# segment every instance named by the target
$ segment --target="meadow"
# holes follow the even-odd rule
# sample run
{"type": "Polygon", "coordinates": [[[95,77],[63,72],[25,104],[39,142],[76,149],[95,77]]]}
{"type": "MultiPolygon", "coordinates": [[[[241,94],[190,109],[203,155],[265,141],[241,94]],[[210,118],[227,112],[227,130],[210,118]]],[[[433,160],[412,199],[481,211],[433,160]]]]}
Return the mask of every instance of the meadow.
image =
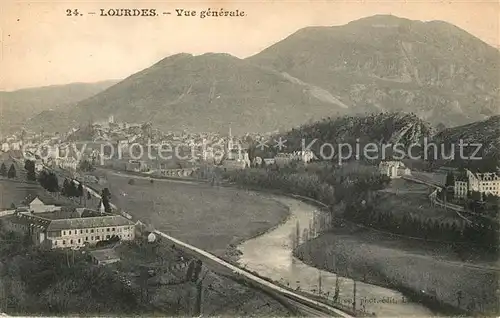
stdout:
{"type": "Polygon", "coordinates": [[[264,195],[248,191],[243,189],[214,187],[207,184],[191,184],[187,182],[174,182],[156,179],[153,183],[146,179],[136,178],[107,172],[107,185],[102,185],[109,188],[112,195],[111,202],[137,219],[181,240],[219,255],[224,255],[228,247],[237,245],[239,242],[263,233],[286,219],[288,215],[288,209],[284,206],[264,195]],[[129,179],[134,179],[133,184],[129,184],[129,179]]]}

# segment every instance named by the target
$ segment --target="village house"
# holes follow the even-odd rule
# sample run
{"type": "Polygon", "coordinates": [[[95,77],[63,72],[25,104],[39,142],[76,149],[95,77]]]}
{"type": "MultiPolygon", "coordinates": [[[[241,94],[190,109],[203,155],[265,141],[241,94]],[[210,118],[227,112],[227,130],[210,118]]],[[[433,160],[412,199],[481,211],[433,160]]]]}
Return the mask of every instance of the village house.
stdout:
{"type": "Polygon", "coordinates": [[[62,210],[60,206],[50,205],[45,204],[42,200],[39,199],[39,197],[35,197],[29,204],[28,206],[30,214],[31,213],[41,213],[58,211],[62,210]]]}
{"type": "Polygon", "coordinates": [[[3,144],[2,142],[1,149],[4,152],[8,152],[10,148],[9,143],[5,142],[3,144]]]}
{"type": "Polygon", "coordinates": [[[42,160],[43,159],[36,159],[35,162],[35,171],[38,172],[42,172],[40,171],[44,170],[44,166],[42,160]]]}
{"type": "Polygon", "coordinates": [[[264,163],[266,166],[270,165],[274,165],[276,163],[275,158],[263,158],[264,163]]]}
{"type": "Polygon", "coordinates": [[[76,170],[78,166],[79,163],[78,160],[72,157],[66,157],[68,158],[62,157],[60,157],[55,159],[56,161],[56,165],[62,169],[69,170],[76,170]]]}
{"type": "Polygon", "coordinates": [[[306,164],[313,160],[315,156],[313,152],[309,150],[305,150],[307,151],[295,151],[291,153],[278,153],[275,157],[275,164],[280,166],[284,166],[294,161],[299,162],[306,164]]]}
{"type": "Polygon", "coordinates": [[[146,162],[141,160],[134,160],[132,159],[128,161],[126,165],[126,169],[127,171],[144,172],[149,170],[149,168],[146,162]]]}
{"type": "Polygon", "coordinates": [[[120,260],[120,258],[117,253],[113,248],[109,248],[105,249],[102,249],[91,251],[89,253],[92,259],[93,263],[99,266],[101,266],[110,264],[121,261],[120,260]]]}

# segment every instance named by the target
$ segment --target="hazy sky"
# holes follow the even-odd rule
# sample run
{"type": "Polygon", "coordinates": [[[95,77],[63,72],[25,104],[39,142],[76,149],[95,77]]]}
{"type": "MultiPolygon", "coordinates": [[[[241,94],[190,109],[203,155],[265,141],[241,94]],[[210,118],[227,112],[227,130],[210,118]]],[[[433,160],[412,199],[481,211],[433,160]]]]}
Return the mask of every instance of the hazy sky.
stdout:
{"type": "Polygon", "coordinates": [[[429,0],[385,1],[320,1],[275,1],[271,0],[251,1],[186,1],[181,3],[169,1],[146,2],[138,1],[22,1],[0,0],[0,90],[11,90],[28,87],[123,78],[149,66],[164,57],[181,52],[197,54],[208,52],[225,52],[242,58],[254,54],[303,27],[314,25],[340,25],[359,18],[377,14],[389,14],[419,20],[442,20],[455,24],[492,45],[499,47],[499,2],[494,0],[486,1],[433,1],[429,0]],[[236,18],[222,18],[176,17],[175,11],[178,7],[187,10],[199,10],[227,8],[244,10],[247,16],[236,18]],[[155,17],[101,17],[98,12],[101,8],[106,10],[112,8],[155,8],[160,15],[155,17]],[[66,17],[66,9],[77,9],[85,15],[76,17],[66,17]],[[172,15],[162,15],[169,10],[172,15]],[[96,12],[96,16],[87,13],[96,12]]]}

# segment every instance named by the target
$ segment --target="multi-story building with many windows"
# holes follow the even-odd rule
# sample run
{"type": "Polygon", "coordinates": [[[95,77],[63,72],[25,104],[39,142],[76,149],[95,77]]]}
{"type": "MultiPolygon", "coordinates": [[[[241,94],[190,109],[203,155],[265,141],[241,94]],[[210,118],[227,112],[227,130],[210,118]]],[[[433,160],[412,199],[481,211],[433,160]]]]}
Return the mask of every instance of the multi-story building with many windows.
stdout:
{"type": "Polygon", "coordinates": [[[468,181],[469,185],[469,191],[476,191],[485,194],[491,194],[496,196],[500,196],[500,177],[495,173],[472,173],[471,171],[467,170],[468,181]]]}
{"type": "Polygon", "coordinates": [[[454,188],[455,196],[461,198],[465,198],[470,191],[478,192],[482,194],[500,196],[500,176],[496,173],[474,173],[466,169],[466,176],[455,180],[454,188]]]}
{"type": "Polygon", "coordinates": [[[82,247],[87,245],[92,246],[101,241],[109,240],[114,236],[122,240],[129,241],[135,239],[135,230],[133,222],[120,215],[99,215],[99,212],[89,210],[82,212],[71,212],[63,216],[61,212],[57,213],[43,213],[35,214],[27,212],[18,212],[8,217],[6,222],[10,229],[30,235],[34,243],[50,248],[75,248],[82,247]]]}

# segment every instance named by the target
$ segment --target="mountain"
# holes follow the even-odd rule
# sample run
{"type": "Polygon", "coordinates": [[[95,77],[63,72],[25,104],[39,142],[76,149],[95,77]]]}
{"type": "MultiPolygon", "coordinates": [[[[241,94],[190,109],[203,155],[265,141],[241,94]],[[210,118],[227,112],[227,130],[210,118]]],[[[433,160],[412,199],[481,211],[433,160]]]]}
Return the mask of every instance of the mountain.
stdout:
{"type": "Polygon", "coordinates": [[[453,164],[456,166],[461,166],[463,162],[468,161],[467,167],[473,167],[487,171],[494,171],[500,164],[500,116],[496,115],[485,120],[476,122],[461,126],[446,129],[436,134],[433,138],[433,143],[443,147],[447,150],[445,157],[449,157],[449,154],[454,150],[454,160],[446,160],[448,164],[453,164]],[[461,158],[459,145],[462,140],[463,145],[467,144],[472,146],[465,146],[463,151],[464,157],[480,157],[484,160],[465,160],[461,158]],[[479,150],[476,145],[481,145],[479,150]],[[474,154],[477,148],[479,152],[474,154]]]}
{"type": "Polygon", "coordinates": [[[165,58],[152,66],[129,77],[100,93],[80,102],[74,107],[59,115],[58,121],[86,123],[90,120],[95,120],[113,115],[116,121],[135,122],[150,122],[164,131],[187,129],[193,131],[227,131],[230,124],[234,133],[271,131],[288,128],[301,124],[309,119],[315,119],[341,112],[346,108],[329,98],[328,94],[291,79],[286,78],[274,71],[265,69],[230,55],[209,53],[198,56],[187,54],[179,54],[165,58]]]}
{"type": "Polygon", "coordinates": [[[378,15],[354,21],[342,26],[304,28],[257,54],[246,59],[251,63],[280,72],[287,77],[295,78],[308,85],[312,85],[340,101],[353,113],[392,111],[412,112],[435,125],[442,123],[447,127],[460,125],[487,118],[500,113],[499,92],[500,66],[500,55],[499,51],[457,27],[442,21],[420,22],[384,15],[378,15]]]}
{"type": "Polygon", "coordinates": [[[21,127],[31,118],[43,111],[47,111],[52,109],[56,112],[68,106],[98,93],[116,83],[118,81],[104,81],[95,83],[77,83],[62,85],[23,89],[10,92],[0,92],[0,120],[2,124],[0,127],[0,134],[4,134],[21,127]]]}

